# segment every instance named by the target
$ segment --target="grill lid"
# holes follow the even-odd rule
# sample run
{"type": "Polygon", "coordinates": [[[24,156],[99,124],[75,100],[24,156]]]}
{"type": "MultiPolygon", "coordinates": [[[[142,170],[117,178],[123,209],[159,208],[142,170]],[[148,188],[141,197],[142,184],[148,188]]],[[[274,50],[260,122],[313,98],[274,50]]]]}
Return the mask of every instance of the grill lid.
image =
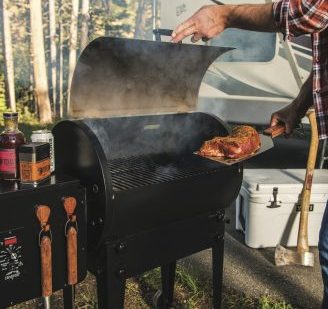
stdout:
{"type": "Polygon", "coordinates": [[[210,64],[223,53],[229,51],[231,48],[223,48],[182,44],[173,44],[169,43],[116,38],[102,37],[91,42],[82,53],[75,70],[71,87],[69,112],[72,117],[103,117],[117,115],[131,115],[170,112],[185,112],[195,109],[200,85],[203,77],[210,64]]]}

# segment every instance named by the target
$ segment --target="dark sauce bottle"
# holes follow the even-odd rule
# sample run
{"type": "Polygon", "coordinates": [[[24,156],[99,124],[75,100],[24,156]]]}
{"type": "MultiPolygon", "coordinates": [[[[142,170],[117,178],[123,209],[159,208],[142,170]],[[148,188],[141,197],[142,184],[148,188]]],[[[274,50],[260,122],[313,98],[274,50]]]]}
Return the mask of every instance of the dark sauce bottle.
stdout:
{"type": "Polygon", "coordinates": [[[0,179],[9,180],[18,180],[19,178],[18,150],[19,146],[26,143],[25,137],[23,133],[18,130],[18,113],[14,112],[3,113],[5,127],[4,131],[0,135],[0,179]]]}

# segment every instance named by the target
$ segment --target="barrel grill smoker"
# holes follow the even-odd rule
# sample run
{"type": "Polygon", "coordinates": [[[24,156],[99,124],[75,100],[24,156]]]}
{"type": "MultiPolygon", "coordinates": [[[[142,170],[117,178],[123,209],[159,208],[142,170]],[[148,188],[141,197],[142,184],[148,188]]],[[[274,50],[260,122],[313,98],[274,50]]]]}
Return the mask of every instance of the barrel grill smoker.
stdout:
{"type": "Polygon", "coordinates": [[[230,205],[238,195],[242,180],[242,169],[240,165],[226,166],[193,154],[204,141],[218,135],[227,135],[230,129],[219,119],[206,113],[190,112],[195,108],[199,88],[202,78],[211,62],[228,49],[109,38],[99,38],[91,43],[81,55],[72,81],[71,100],[71,115],[90,118],[62,121],[53,128],[56,144],[55,151],[57,170],[78,178],[87,190],[88,269],[96,275],[99,307],[114,309],[123,308],[126,279],[159,266],[162,274],[162,294],[155,299],[157,308],[169,308],[173,302],[174,280],[177,260],[207,248],[213,248],[213,308],[220,308],[221,298],[224,243],[224,209],[230,205]],[[130,116],[117,117],[122,112],[130,116]],[[161,113],[180,110],[185,112],[161,113]]]}

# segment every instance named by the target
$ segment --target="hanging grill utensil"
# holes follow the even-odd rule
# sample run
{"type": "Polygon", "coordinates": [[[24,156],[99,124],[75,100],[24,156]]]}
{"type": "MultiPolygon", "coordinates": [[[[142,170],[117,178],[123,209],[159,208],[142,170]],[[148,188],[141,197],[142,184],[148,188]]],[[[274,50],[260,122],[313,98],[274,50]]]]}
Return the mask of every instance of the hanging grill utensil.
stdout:
{"type": "Polygon", "coordinates": [[[39,236],[39,240],[41,260],[41,276],[42,294],[44,302],[44,308],[49,309],[50,307],[50,297],[52,294],[52,251],[51,247],[52,239],[50,226],[48,223],[51,211],[49,207],[44,205],[38,205],[36,211],[36,215],[40,223],[41,228],[39,236]]]}

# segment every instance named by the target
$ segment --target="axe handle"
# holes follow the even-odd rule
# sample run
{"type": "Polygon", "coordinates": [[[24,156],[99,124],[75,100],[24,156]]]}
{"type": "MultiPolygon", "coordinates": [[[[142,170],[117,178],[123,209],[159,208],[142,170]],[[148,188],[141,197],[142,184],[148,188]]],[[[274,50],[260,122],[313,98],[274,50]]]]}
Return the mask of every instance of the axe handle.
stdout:
{"type": "Polygon", "coordinates": [[[313,177],[317,155],[319,141],[318,134],[315,112],[312,110],[307,113],[307,117],[309,118],[311,129],[311,139],[306,171],[305,181],[303,185],[301,205],[301,211],[299,229],[298,235],[297,250],[300,253],[309,251],[308,240],[308,219],[311,191],[313,177]]]}

